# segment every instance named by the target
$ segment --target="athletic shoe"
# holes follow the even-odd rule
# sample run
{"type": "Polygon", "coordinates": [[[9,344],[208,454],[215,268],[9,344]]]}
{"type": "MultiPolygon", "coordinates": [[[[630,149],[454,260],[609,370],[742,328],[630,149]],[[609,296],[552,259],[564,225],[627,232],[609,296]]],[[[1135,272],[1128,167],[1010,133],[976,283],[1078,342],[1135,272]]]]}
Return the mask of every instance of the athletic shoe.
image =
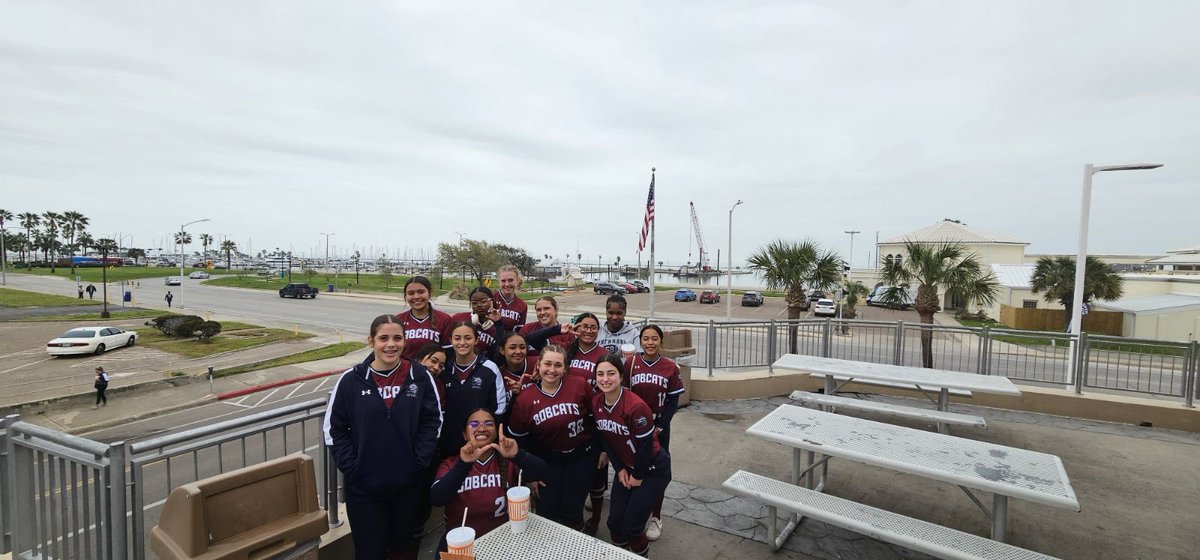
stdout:
{"type": "Polygon", "coordinates": [[[659,518],[651,516],[646,525],[646,529],[645,533],[648,540],[655,541],[660,538],[662,529],[662,523],[659,518]]]}

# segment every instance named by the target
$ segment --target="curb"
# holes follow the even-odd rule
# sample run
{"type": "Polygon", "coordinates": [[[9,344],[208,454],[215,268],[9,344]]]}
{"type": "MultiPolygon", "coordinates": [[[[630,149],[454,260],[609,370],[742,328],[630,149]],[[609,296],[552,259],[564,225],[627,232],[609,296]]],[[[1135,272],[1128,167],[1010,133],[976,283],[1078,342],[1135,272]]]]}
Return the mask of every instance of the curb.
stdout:
{"type": "Polygon", "coordinates": [[[272,382],[251,387],[220,393],[215,396],[215,400],[221,401],[287,385],[328,376],[342,373],[346,370],[336,370],[310,374],[297,377],[272,382]]]}
{"type": "Polygon", "coordinates": [[[66,432],[76,435],[100,430],[109,428],[155,416],[167,414],[200,405],[215,400],[214,396],[210,395],[203,396],[205,397],[188,402],[143,412],[138,414],[123,418],[109,420],[89,425],[72,428],[66,432]]]}

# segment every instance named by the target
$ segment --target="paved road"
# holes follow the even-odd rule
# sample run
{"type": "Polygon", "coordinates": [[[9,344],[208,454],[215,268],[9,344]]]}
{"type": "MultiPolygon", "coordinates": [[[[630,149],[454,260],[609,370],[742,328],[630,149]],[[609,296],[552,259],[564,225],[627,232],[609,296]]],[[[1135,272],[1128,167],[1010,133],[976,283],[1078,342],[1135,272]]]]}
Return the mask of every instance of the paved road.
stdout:
{"type": "MultiPolygon", "coordinates": [[[[280,299],[275,292],[208,286],[186,278],[183,286],[170,288],[179,295],[180,310],[198,314],[212,313],[225,318],[284,328],[298,328],[312,332],[364,337],[367,326],[376,315],[405,309],[403,301],[373,294],[364,296],[323,293],[314,300],[280,299]]],[[[1108,388],[1179,394],[1183,383],[1180,360],[1096,360],[1089,368],[1090,378],[1108,388]]],[[[1066,353],[1062,350],[1005,345],[1007,351],[992,353],[991,372],[1020,379],[1059,383],[1066,382],[1066,353]]],[[[765,331],[759,329],[733,327],[718,335],[716,367],[767,363],[765,331]]],[[[856,327],[850,336],[834,336],[832,356],[877,361],[891,359],[894,340],[885,327],[856,327]]],[[[935,367],[975,372],[979,343],[972,335],[952,336],[940,333],[934,336],[935,367]]],[[[724,317],[725,306],[671,301],[671,292],[656,293],[656,318],[663,320],[705,321],[724,317]]],[[[13,273],[8,280],[14,288],[55,293],[73,292],[74,284],[66,279],[13,273]]],[[[758,308],[734,307],[734,319],[755,320],[782,319],[787,316],[781,298],[767,298],[767,304],[758,308]]],[[[559,296],[564,315],[582,310],[602,312],[605,296],[584,293],[559,296]]],[[[153,278],[134,290],[138,306],[166,308],[161,299],[168,289],[153,278]]],[[[863,307],[859,309],[863,320],[918,322],[916,313],[863,307]]],[[[906,333],[903,355],[906,365],[920,365],[919,346],[914,330],[906,333]]],[[[649,294],[629,294],[630,316],[643,316],[648,309],[649,294]]],[[[693,341],[700,353],[697,364],[706,364],[707,349],[700,331],[694,329],[693,341]]],[[[449,313],[465,310],[465,306],[452,302],[441,305],[449,313]]],[[[119,290],[110,290],[110,297],[119,299],[119,290]]],[[[811,334],[805,339],[809,345],[816,344],[811,334]]],[[[779,352],[787,348],[781,338],[779,352]]]]}

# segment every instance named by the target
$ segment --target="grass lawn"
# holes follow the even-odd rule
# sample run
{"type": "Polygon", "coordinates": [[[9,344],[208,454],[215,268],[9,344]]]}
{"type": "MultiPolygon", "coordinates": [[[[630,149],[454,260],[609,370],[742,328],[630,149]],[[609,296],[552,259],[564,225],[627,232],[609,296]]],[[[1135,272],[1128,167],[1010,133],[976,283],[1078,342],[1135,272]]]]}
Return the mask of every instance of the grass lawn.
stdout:
{"type": "MultiPolygon", "coordinates": [[[[1092,340],[1089,344],[1090,349],[1120,352],[1156,355],[1185,356],[1186,352],[1185,348],[1174,346],[1158,346],[1143,344],[1138,344],[1098,341],[1092,340]]],[[[1034,331],[1030,331],[1032,336],[1022,336],[1002,334],[993,334],[992,339],[1016,345],[1035,346],[1065,346],[1069,344],[1068,339],[1037,336],[1034,331]]],[[[971,327],[990,327],[996,329],[1002,329],[1017,330],[1002,323],[994,321],[982,321],[974,319],[957,319],[960,324],[971,327]]],[[[1099,336],[1101,333],[1088,332],[1099,336]]]]}
{"type": "Polygon", "coordinates": [[[267,328],[241,323],[230,322],[222,323],[223,331],[209,342],[202,342],[194,338],[186,339],[165,336],[152,328],[139,329],[139,343],[156,349],[181,355],[192,358],[255,347],[278,342],[308,338],[315,335],[307,333],[294,334],[289,330],[267,328]]]}
{"type": "MultiPolygon", "coordinates": [[[[179,276],[179,268],[166,267],[121,266],[108,269],[107,278],[110,283],[125,280],[162,278],[169,276],[179,276]]],[[[52,275],[49,268],[22,269],[16,273],[56,276],[74,280],[75,276],[79,276],[81,282],[90,283],[98,283],[102,281],[104,273],[103,269],[99,267],[77,267],[74,276],[70,267],[58,267],[52,275]]],[[[207,271],[214,276],[230,274],[227,270],[211,270],[207,271]]],[[[185,268],[185,276],[197,269],[185,268]]]]}
{"type": "MultiPolygon", "coordinates": [[[[325,292],[327,283],[334,282],[338,291],[386,293],[402,296],[404,283],[411,277],[394,274],[389,282],[385,282],[378,274],[361,274],[357,285],[353,274],[343,274],[339,277],[331,275],[327,281],[325,274],[315,274],[310,278],[306,275],[293,273],[292,282],[308,284],[325,292]]],[[[203,282],[209,285],[267,290],[276,291],[288,283],[287,278],[269,277],[260,277],[256,275],[235,273],[212,278],[203,282]]],[[[459,283],[459,279],[447,277],[444,284],[434,277],[430,279],[434,289],[432,295],[435,297],[450,290],[459,283]],[[444,285],[445,289],[441,289],[439,285],[444,285]]]]}
{"type": "Polygon", "coordinates": [[[343,356],[366,347],[362,342],[342,342],[277,358],[215,371],[214,376],[221,377],[280,366],[287,365],[343,356]]]}
{"type": "Polygon", "coordinates": [[[98,301],[85,299],[81,300],[76,297],[71,297],[45,294],[5,288],[0,288],[0,307],[13,308],[47,307],[64,306],[97,305],[98,301]]]}
{"type": "MultiPolygon", "coordinates": [[[[90,313],[68,314],[49,315],[30,317],[23,317],[19,321],[28,322],[76,321],[101,321],[100,311],[90,313]]],[[[110,305],[110,318],[104,321],[139,318],[151,318],[161,316],[165,312],[153,310],[114,310],[110,305]]]]}

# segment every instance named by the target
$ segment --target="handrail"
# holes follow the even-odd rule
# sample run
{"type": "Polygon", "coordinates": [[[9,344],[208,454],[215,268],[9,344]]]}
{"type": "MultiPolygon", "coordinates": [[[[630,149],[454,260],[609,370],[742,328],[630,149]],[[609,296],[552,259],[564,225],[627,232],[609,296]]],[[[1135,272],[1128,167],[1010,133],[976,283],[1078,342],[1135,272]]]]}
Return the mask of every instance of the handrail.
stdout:
{"type": "Polygon", "coordinates": [[[245,426],[281,417],[300,411],[305,411],[318,407],[324,408],[326,400],[322,397],[288,405],[274,409],[228,420],[211,425],[187,430],[173,434],[169,434],[133,443],[129,445],[131,454],[141,453],[153,449],[161,449],[179,443],[231,429],[245,426]]]}

